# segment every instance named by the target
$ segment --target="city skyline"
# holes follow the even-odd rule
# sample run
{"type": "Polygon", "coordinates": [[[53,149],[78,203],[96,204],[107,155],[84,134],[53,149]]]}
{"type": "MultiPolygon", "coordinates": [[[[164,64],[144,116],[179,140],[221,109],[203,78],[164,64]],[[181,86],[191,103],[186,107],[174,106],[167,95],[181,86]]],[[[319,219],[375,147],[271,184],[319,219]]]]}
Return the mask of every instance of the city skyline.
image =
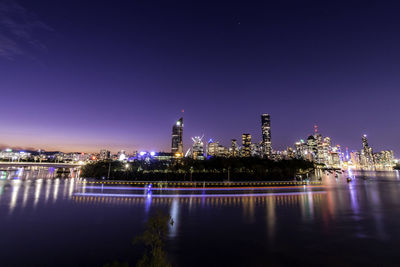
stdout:
{"type": "Polygon", "coordinates": [[[218,3],[203,1],[192,4],[177,2],[174,8],[148,3],[122,3],[113,6],[98,0],[96,4],[65,1],[43,1],[39,4],[31,1],[11,1],[1,1],[0,61],[2,108],[6,114],[0,117],[0,147],[40,148],[50,150],[94,152],[102,148],[113,150],[170,150],[170,127],[179,116],[181,109],[185,110],[185,132],[183,142],[185,149],[191,145],[191,137],[202,135],[213,138],[228,148],[231,139],[241,140],[241,133],[250,133],[253,140],[261,140],[258,115],[267,112],[272,116],[272,148],[281,150],[312,133],[313,124],[318,124],[323,133],[334,138],[335,143],[354,149],[360,150],[359,135],[367,134],[372,145],[379,150],[393,149],[398,157],[400,152],[397,101],[400,96],[397,60],[400,55],[396,48],[400,42],[396,39],[399,3],[393,3],[377,6],[370,3],[358,4],[352,1],[332,3],[328,6],[316,1],[301,4],[295,1],[286,3],[218,3]]]}
{"type": "MultiPolygon", "coordinates": [[[[245,143],[248,150],[248,156],[250,156],[250,144],[262,145],[261,157],[269,157],[272,155],[268,153],[266,147],[267,147],[273,151],[284,151],[289,148],[295,148],[300,139],[303,142],[309,138],[316,135],[322,136],[318,130],[318,125],[313,125],[313,131],[308,135],[298,137],[292,144],[288,144],[280,149],[274,148],[271,139],[271,118],[269,114],[263,113],[261,116],[261,137],[258,139],[254,139],[253,135],[249,133],[242,133],[240,140],[242,140],[241,145],[243,148],[245,143]]],[[[106,149],[113,153],[129,150],[127,151],[151,151],[166,152],[170,151],[174,154],[178,153],[180,157],[185,156],[185,152],[189,152],[192,146],[191,142],[187,144],[183,143],[183,139],[185,139],[184,130],[183,116],[173,123],[172,128],[172,145],[170,142],[170,147],[166,149],[157,149],[159,148],[149,149],[145,148],[139,149],[134,149],[130,150],[126,147],[121,147],[114,150],[106,146],[101,148],[97,146],[94,151],[72,150],[71,151],[67,150],[58,149],[59,151],[68,153],[73,152],[82,152],[92,154],[96,154],[99,150],[106,149]]],[[[337,143],[337,145],[349,151],[361,151],[365,150],[365,145],[367,134],[362,134],[361,139],[361,148],[357,147],[355,148],[337,143]]],[[[18,147],[0,145],[0,149],[4,149],[11,148],[15,150],[33,150],[44,149],[41,147],[18,147]]],[[[228,149],[229,147],[227,140],[220,140],[210,137],[209,142],[214,142],[228,149]]],[[[197,136],[190,137],[191,141],[198,142],[204,137],[204,133],[201,138],[197,136]]],[[[232,147],[232,142],[238,140],[232,137],[229,142],[232,147]]],[[[331,142],[331,137],[327,136],[329,143],[331,142]]],[[[57,151],[57,149],[50,149],[46,151],[57,151]]],[[[395,151],[390,148],[382,149],[395,151]]],[[[374,147],[379,149],[379,145],[374,147]]]]}

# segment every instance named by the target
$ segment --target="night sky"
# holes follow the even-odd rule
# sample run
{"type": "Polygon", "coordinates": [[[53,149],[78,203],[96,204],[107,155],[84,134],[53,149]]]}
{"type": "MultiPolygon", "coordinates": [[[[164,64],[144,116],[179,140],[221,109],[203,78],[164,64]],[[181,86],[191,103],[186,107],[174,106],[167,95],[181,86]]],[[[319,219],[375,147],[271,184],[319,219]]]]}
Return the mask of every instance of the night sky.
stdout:
{"type": "Polygon", "coordinates": [[[399,157],[400,41],[400,3],[380,1],[219,1],[92,1],[50,0],[0,1],[0,90],[2,114],[0,118],[0,147],[6,146],[52,150],[96,152],[103,148],[114,150],[170,150],[172,124],[184,113],[184,141],[185,151],[191,144],[190,137],[204,134],[206,140],[212,138],[227,146],[232,138],[240,139],[242,133],[251,133],[255,142],[261,139],[260,115],[268,112],[271,116],[273,149],[283,149],[312,133],[314,124],[318,124],[321,135],[332,137],[332,142],[356,150],[361,149],[361,134],[368,134],[370,145],[376,150],[392,148],[399,157]]]}

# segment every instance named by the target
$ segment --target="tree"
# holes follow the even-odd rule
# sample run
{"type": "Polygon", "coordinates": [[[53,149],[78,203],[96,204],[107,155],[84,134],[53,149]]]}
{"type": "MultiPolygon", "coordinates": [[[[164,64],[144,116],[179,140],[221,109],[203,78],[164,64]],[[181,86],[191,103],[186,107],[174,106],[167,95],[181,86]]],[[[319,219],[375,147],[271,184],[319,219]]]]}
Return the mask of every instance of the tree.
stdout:
{"type": "Polygon", "coordinates": [[[156,215],[150,217],[147,223],[145,231],[139,236],[135,238],[134,243],[142,243],[146,246],[146,250],[143,256],[136,265],[139,267],[167,267],[171,266],[167,258],[166,252],[164,250],[164,243],[167,238],[169,227],[169,225],[173,225],[173,221],[170,215],[163,213],[160,209],[154,214],[156,215]]]}

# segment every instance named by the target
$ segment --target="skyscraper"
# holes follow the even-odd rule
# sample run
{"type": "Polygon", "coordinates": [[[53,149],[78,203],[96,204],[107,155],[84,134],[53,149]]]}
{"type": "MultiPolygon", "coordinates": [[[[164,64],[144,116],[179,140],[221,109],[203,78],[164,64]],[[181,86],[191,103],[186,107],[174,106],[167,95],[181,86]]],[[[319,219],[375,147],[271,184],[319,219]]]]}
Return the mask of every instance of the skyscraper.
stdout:
{"type": "Polygon", "coordinates": [[[231,148],[230,146],[229,151],[231,153],[229,153],[231,157],[237,157],[239,153],[238,144],[237,146],[237,141],[236,139],[232,139],[231,142],[231,148]]]}
{"type": "Polygon", "coordinates": [[[251,154],[251,135],[249,134],[242,134],[242,156],[245,157],[249,157],[251,154]]]}
{"type": "Polygon", "coordinates": [[[307,146],[309,153],[312,153],[313,157],[313,158],[317,158],[316,157],[318,151],[317,146],[317,141],[313,135],[310,135],[307,139],[307,146]]]}
{"type": "Polygon", "coordinates": [[[374,159],[373,154],[372,147],[369,147],[367,136],[365,133],[362,137],[362,144],[363,148],[361,151],[360,155],[360,159],[361,165],[363,165],[365,167],[373,167],[374,165],[374,159]]]}
{"type": "Polygon", "coordinates": [[[109,150],[103,149],[101,150],[100,151],[99,158],[102,160],[106,160],[111,158],[111,152],[109,150]]]}
{"type": "Polygon", "coordinates": [[[364,150],[368,150],[369,146],[367,136],[365,133],[362,137],[362,145],[364,150]]]}
{"type": "Polygon", "coordinates": [[[298,159],[302,159],[305,158],[305,152],[308,150],[306,149],[307,145],[303,142],[305,141],[301,139],[301,140],[295,143],[296,156],[298,159]]]}
{"type": "Polygon", "coordinates": [[[262,143],[264,156],[269,157],[271,156],[272,149],[271,146],[271,134],[270,115],[268,114],[262,114],[261,117],[262,137],[262,143]]]}
{"type": "Polygon", "coordinates": [[[182,117],[173,125],[172,130],[172,140],[171,151],[175,157],[182,157],[183,155],[183,117],[182,117]]]}
{"type": "Polygon", "coordinates": [[[204,158],[204,144],[202,140],[203,137],[195,136],[197,137],[192,137],[193,142],[192,149],[192,158],[196,160],[203,160],[204,158]]]}

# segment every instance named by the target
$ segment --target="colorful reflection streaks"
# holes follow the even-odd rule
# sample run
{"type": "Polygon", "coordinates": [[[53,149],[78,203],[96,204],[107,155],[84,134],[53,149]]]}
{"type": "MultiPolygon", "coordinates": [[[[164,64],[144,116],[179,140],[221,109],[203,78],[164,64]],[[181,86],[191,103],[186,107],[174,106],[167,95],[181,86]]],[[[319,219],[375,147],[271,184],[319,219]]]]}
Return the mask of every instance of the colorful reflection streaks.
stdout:
{"type": "MultiPolygon", "coordinates": [[[[320,186],[314,186],[310,185],[308,186],[285,186],[271,187],[273,186],[265,187],[228,187],[230,188],[222,187],[166,187],[152,187],[150,191],[238,191],[261,190],[279,190],[298,189],[319,188],[323,188],[327,187],[322,185],[320,186]]],[[[148,189],[145,187],[132,187],[110,186],[85,186],[86,189],[117,190],[141,190],[148,189]]]]}
{"type": "Polygon", "coordinates": [[[135,197],[168,198],[198,198],[209,197],[213,198],[218,197],[246,197],[269,196],[281,196],[296,195],[311,194],[320,193],[322,194],[327,192],[321,191],[310,191],[308,192],[297,192],[275,193],[256,193],[234,194],[177,194],[152,194],[148,193],[144,195],[142,194],[132,194],[114,193],[116,194],[110,193],[76,193],[75,196],[91,196],[120,197],[135,197]]]}
{"type": "Polygon", "coordinates": [[[293,207],[301,205],[306,202],[308,204],[308,198],[312,197],[314,202],[321,204],[321,201],[326,201],[326,192],[314,192],[311,196],[307,194],[265,194],[261,196],[249,196],[233,195],[235,196],[222,195],[211,197],[198,197],[192,198],[188,197],[178,198],[168,198],[160,197],[156,198],[152,197],[150,200],[142,195],[135,197],[127,197],[121,196],[115,197],[103,196],[79,195],[75,194],[72,198],[74,202],[84,204],[100,204],[123,205],[145,205],[149,202],[155,205],[170,205],[173,203],[192,205],[201,207],[203,205],[210,206],[249,206],[249,203],[254,203],[256,206],[263,205],[271,201],[278,206],[293,207]]]}

